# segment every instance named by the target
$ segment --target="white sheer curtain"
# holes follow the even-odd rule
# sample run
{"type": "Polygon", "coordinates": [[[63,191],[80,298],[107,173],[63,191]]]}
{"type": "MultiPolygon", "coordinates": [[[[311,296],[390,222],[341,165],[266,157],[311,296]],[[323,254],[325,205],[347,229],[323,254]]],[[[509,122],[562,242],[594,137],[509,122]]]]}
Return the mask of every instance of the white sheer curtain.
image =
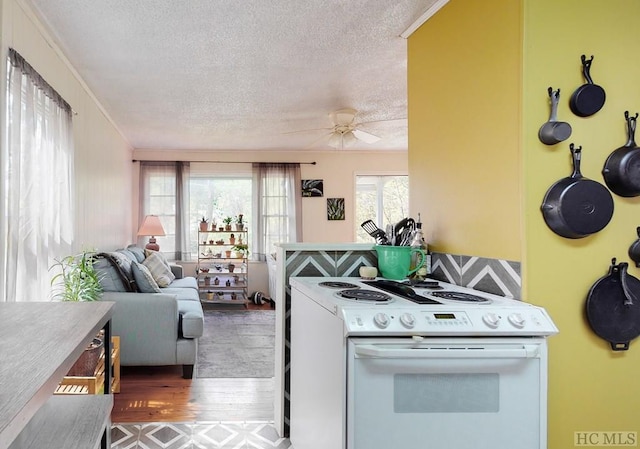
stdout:
{"type": "Polygon", "coordinates": [[[265,261],[267,255],[275,252],[275,243],[291,243],[302,240],[301,223],[301,186],[300,165],[289,163],[254,163],[253,167],[254,177],[253,183],[255,203],[253,216],[255,217],[256,229],[253,235],[253,248],[251,252],[254,259],[265,261]]]}
{"type": "Polygon", "coordinates": [[[7,102],[4,150],[1,160],[1,196],[2,216],[0,220],[0,234],[3,242],[0,257],[0,301],[41,301],[50,299],[50,277],[49,268],[55,260],[71,254],[74,231],[73,223],[74,211],[74,158],[71,108],[49,84],[14,50],[10,49],[7,67],[7,102]]]}
{"type": "MultiPolygon", "coordinates": [[[[157,215],[160,219],[166,234],[161,237],[155,236],[161,250],[170,260],[187,261],[192,260],[189,248],[189,194],[190,162],[174,161],[142,161],[140,167],[140,209],[139,224],[141,224],[145,216],[150,214],[157,215]]],[[[148,241],[148,237],[140,237],[137,245],[144,247],[148,241]]]]}

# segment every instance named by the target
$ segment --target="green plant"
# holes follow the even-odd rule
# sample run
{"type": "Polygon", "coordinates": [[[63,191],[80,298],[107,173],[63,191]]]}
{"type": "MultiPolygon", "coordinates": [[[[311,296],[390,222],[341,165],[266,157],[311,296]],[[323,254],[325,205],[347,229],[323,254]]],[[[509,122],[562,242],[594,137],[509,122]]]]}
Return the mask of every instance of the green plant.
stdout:
{"type": "Polygon", "coordinates": [[[201,220],[201,223],[205,223],[206,225],[207,221],[206,218],[203,216],[201,220]]]}
{"type": "Polygon", "coordinates": [[[241,224],[245,223],[243,221],[243,214],[238,214],[236,218],[236,222],[237,224],[241,224]]]}
{"type": "Polygon", "coordinates": [[[223,221],[225,224],[226,225],[230,225],[233,219],[231,218],[233,217],[228,216],[224,218],[223,221]]]}
{"type": "Polygon", "coordinates": [[[102,287],[100,283],[100,277],[93,265],[94,256],[94,252],[82,252],[81,254],[68,256],[60,260],[56,260],[49,270],[56,269],[61,270],[51,279],[52,291],[52,298],[56,300],[67,301],[95,301],[99,299],[102,293],[102,287]]]}
{"type": "Polygon", "coordinates": [[[235,245],[230,249],[233,251],[237,253],[248,254],[248,245],[243,243],[240,243],[235,245]]]}

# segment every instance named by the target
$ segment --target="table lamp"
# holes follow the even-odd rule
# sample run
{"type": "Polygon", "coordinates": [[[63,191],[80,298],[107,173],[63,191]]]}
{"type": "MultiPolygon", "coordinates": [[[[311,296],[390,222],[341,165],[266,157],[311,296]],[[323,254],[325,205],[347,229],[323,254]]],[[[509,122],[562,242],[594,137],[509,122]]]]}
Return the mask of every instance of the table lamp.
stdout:
{"type": "Polygon", "coordinates": [[[155,236],[164,236],[166,235],[160,220],[158,216],[154,215],[147,215],[144,219],[142,224],[139,229],[137,235],[140,236],[150,236],[148,244],[144,248],[155,251],[159,251],[159,246],[156,242],[155,236]]]}

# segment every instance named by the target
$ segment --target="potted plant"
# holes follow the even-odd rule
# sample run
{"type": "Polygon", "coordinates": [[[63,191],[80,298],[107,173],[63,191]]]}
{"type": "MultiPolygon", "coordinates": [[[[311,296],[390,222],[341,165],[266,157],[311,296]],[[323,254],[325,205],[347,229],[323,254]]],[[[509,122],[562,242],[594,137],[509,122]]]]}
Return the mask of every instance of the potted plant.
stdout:
{"type": "Polygon", "coordinates": [[[228,216],[223,219],[223,223],[225,224],[225,231],[231,231],[231,227],[232,217],[228,216]]]}
{"type": "Polygon", "coordinates": [[[244,258],[248,253],[248,245],[244,243],[238,243],[232,247],[232,249],[240,258],[244,258]]]}
{"type": "Polygon", "coordinates": [[[230,235],[229,241],[230,245],[235,245],[235,236],[233,233],[231,234],[230,235]]]}
{"type": "Polygon", "coordinates": [[[238,214],[236,218],[236,230],[239,231],[243,231],[244,227],[243,216],[243,214],[238,214]]]}
{"type": "Polygon", "coordinates": [[[199,227],[200,231],[205,232],[207,231],[208,225],[206,218],[203,216],[200,222],[199,227]]]}
{"type": "MultiPolygon", "coordinates": [[[[55,300],[75,302],[88,301],[96,301],[100,299],[103,290],[100,281],[100,277],[93,265],[95,253],[85,251],[80,254],[68,256],[59,260],[57,258],[49,270],[60,270],[51,278],[52,298],[55,300]]],[[[93,376],[104,345],[103,336],[99,333],[92,341],[72,367],[67,374],[71,376],[93,376]]]]}

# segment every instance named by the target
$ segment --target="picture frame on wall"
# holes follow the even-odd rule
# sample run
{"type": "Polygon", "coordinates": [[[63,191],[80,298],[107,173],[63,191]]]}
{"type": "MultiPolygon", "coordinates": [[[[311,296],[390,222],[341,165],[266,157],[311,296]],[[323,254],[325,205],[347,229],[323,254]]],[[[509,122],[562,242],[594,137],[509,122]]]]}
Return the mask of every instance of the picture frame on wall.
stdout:
{"type": "Polygon", "coordinates": [[[301,191],[302,197],[323,197],[323,179],[313,179],[311,180],[301,180],[301,191]]]}
{"type": "Polygon", "coordinates": [[[344,198],[327,198],[327,220],[345,220],[345,203],[344,198]]]}

